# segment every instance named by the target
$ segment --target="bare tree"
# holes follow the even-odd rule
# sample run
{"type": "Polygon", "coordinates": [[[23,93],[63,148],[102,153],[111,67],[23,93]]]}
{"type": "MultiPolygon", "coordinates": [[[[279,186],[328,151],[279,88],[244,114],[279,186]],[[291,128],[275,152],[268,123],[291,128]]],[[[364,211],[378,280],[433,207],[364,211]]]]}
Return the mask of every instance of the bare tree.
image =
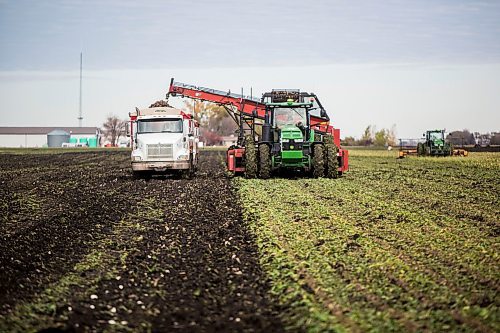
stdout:
{"type": "Polygon", "coordinates": [[[397,144],[397,135],[396,124],[393,124],[390,130],[387,131],[387,145],[392,146],[396,146],[397,144]]]}
{"type": "Polygon", "coordinates": [[[465,129],[461,131],[455,131],[451,132],[447,135],[446,139],[455,146],[470,145],[474,145],[476,142],[473,134],[471,133],[466,129],[465,129]]]}
{"type": "Polygon", "coordinates": [[[119,138],[125,134],[127,121],[119,119],[118,117],[113,115],[109,115],[105,121],[102,126],[102,130],[103,136],[109,140],[112,146],[116,146],[118,142],[119,138]]]}
{"type": "Polygon", "coordinates": [[[218,105],[212,103],[199,101],[184,101],[184,109],[190,112],[194,112],[195,119],[199,122],[202,128],[201,135],[207,143],[220,141],[220,136],[233,135],[238,128],[233,119],[228,114],[224,108],[218,105]]]}
{"type": "Polygon", "coordinates": [[[371,125],[368,125],[363,134],[359,142],[361,146],[362,145],[367,146],[372,144],[374,139],[374,137],[375,127],[371,125]]]}

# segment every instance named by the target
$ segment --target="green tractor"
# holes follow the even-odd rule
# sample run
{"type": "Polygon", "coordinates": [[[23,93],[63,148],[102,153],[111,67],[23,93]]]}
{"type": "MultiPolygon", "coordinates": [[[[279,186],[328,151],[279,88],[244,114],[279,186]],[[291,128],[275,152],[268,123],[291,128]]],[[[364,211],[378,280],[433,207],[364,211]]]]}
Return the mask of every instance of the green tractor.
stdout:
{"type": "Polygon", "coordinates": [[[281,170],[300,170],[310,174],[315,177],[337,178],[347,167],[347,151],[342,150],[334,141],[334,130],[329,124],[329,118],[314,94],[302,93],[298,91],[282,90],[264,94],[262,101],[265,106],[265,115],[260,137],[257,141],[251,142],[252,136],[248,137],[245,144],[245,159],[246,175],[250,177],[269,178],[273,172],[281,170]],[[310,114],[319,108],[320,114],[319,118],[310,114]]]}
{"type": "Polygon", "coordinates": [[[417,148],[417,156],[451,156],[453,153],[453,149],[450,143],[446,142],[445,139],[444,130],[428,130],[423,135],[426,141],[418,143],[417,148]]]}

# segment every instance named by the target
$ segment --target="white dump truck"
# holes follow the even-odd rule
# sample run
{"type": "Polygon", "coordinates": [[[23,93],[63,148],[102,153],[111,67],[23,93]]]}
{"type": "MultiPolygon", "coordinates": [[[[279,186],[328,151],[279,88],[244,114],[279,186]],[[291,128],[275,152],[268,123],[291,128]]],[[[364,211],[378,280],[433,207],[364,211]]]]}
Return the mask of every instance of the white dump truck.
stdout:
{"type": "Polygon", "coordinates": [[[192,114],[188,114],[181,110],[168,106],[139,109],[129,113],[130,119],[129,133],[132,147],[131,162],[134,176],[138,178],[149,177],[154,174],[167,174],[180,173],[183,177],[188,178],[192,176],[196,170],[198,161],[199,127],[192,114]]]}

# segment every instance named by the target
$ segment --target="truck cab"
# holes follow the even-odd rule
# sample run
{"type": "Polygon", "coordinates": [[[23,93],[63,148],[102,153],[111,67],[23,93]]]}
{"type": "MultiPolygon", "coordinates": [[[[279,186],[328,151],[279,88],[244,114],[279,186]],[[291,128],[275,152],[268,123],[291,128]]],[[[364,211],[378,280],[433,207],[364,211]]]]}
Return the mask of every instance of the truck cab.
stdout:
{"type": "Polygon", "coordinates": [[[189,177],[193,175],[197,167],[198,157],[199,127],[191,114],[187,114],[183,111],[172,107],[153,107],[145,109],[137,109],[129,114],[130,118],[130,131],[132,151],[131,158],[132,169],[135,177],[149,176],[153,174],[165,174],[179,172],[184,176],[189,177]]]}

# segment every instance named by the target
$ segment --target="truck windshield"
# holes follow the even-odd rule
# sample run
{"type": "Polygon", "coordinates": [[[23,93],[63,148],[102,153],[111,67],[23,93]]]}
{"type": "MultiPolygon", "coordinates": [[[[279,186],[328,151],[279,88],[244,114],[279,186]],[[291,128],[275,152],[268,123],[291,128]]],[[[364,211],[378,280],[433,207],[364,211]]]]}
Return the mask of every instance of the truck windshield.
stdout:
{"type": "Polygon", "coordinates": [[[295,126],[300,122],[305,125],[306,123],[306,112],[305,108],[291,108],[281,107],[274,109],[274,125],[279,128],[287,126],[295,126]]]}
{"type": "Polygon", "coordinates": [[[182,125],[182,119],[160,119],[162,120],[154,119],[150,119],[148,120],[144,120],[138,121],[138,133],[182,133],[183,126],[182,125]]]}

